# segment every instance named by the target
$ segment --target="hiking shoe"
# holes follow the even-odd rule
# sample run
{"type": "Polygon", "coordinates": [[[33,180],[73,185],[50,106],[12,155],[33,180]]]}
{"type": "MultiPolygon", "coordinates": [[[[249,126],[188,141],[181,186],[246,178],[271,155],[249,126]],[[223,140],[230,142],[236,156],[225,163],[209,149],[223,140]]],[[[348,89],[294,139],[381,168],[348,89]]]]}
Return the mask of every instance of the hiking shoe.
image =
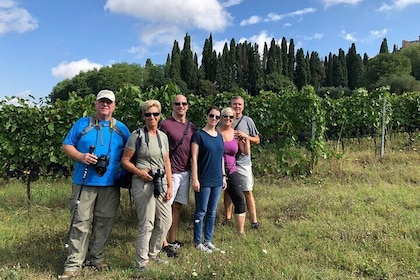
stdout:
{"type": "Polygon", "coordinates": [[[172,249],[170,245],[169,245],[162,247],[162,252],[163,252],[168,256],[166,257],[173,258],[178,258],[179,254],[172,249]]]}
{"type": "Polygon", "coordinates": [[[206,247],[212,251],[220,251],[220,249],[215,246],[215,245],[210,242],[205,242],[204,245],[206,247]]]}
{"type": "Polygon", "coordinates": [[[83,264],[83,266],[95,269],[99,271],[105,270],[109,270],[111,266],[103,261],[99,263],[94,263],[90,260],[86,260],[83,264]]]}
{"type": "Polygon", "coordinates": [[[255,229],[258,230],[260,225],[259,222],[254,222],[256,223],[251,223],[251,229],[255,229]]]}
{"type": "Polygon", "coordinates": [[[221,226],[227,226],[232,224],[232,220],[230,219],[225,219],[221,224],[221,226]]]}
{"type": "Polygon", "coordinates": [[[77,276],[81,276],[81,271],[79,270],[75,270],[77,271],[66,271],[61,275],[59,275],[58,279],[65,279],[67,280],[76,278],[77,276]]]}
{"type": "Polygon", "coordinates": [[[173,241],[175,242],[168,242],[168,246],[169,246],[174,250],[180,249],[183,245],[184,246],[183,242],[181,242],[177,240],[173,241]]]}
{"type": "Polygon", "coordinates": [[[201,251],[208,253],[212,253],[212,250],[203,244],[201,243],[196,245],[195,244],[195,248],[201,251]]]}

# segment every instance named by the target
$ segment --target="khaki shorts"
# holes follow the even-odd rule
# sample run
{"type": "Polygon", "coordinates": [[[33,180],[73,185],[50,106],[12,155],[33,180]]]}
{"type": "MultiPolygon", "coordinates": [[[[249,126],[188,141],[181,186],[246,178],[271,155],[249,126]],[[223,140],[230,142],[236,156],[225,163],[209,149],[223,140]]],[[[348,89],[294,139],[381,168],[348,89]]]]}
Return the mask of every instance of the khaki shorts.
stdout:
{"type": "Polygon", "coordinates": [[[237,166],[237,172],[240,176],[239,177],[239,186],[241,187],[243,191],[252,191],[253,189],[254,181],[254,177],[252,171],[252,166],[248,165],[250,166],[237,166]]]}

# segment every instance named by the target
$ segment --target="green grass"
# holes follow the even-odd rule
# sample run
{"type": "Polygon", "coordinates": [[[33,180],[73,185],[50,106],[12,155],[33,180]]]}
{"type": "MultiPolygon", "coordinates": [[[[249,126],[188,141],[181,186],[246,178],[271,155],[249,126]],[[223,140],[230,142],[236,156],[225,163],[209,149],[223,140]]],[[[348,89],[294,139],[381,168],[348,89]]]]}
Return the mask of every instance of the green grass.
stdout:
{"type": "MultiPolygon", "coordinates": [[[[192,244],[192,228],[193,198],[183,212],[178,238],[187,243],[180,251],[180,258],[170,261],[169,265],[152,264],[148,270],[140,279],[420,279],[420,158],[419,147],[393,143],[392,148],[387,148],[385,159],[379,160],[368,143],[346,143],[341,159],[330,159],[319,163],[313,175],[305,179],[277,178],[270,176],[256,178],[255,195],[261,228],[258,232],[247,229],[245,238],[237,236],[234,227],[215,226],[214,243],[222,249],[223,253],[204,254],[195,250],[192,244]]],[[[41,179],[31,184],[31,205],[26,202],[26,185],[20,181],[0,182],[0,279],[55,279],[60,268],[65,239],[69,224],[68,198],[70,193],[70,181],[56,181],[41,179]]],[[[106,257],[113,269],[106,272],[86,271],[82,279],[135,279],[134,268],[135,239],[137,228],[136,216],[129,206],[127,192],[123,189],[122,202],[117,221],[106,249],[106,257]]],[[[220,204],[217,225],[222,221],[222,204],[220,204]]],[[[264,162],[265,158],[256,158],[255,161],[264,162]]]]}

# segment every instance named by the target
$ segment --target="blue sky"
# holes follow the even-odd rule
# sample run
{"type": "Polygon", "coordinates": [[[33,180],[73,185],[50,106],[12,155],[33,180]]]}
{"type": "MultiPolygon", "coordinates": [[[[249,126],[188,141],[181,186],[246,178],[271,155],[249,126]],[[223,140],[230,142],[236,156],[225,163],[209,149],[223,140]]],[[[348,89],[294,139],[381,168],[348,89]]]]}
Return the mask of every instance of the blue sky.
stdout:
{"type": "Polygon", "coordinates": [[[356,43],[357,53],[374,56],[378,53],[382,39],[386,38],[391,52],[394,44],[401,48],[402,40],[418,40],[420,35],[420,23],[417,19],[420,11],[420,0],[300,0],[296,1],[278,0],[118,0],[0,0],[0,99],[13,96],[44,98],[49,95],[56,84],[83,71],[123,62],[144,65],[147,58],[151,58],[154,64],[164,64],[175,40],[179,41],[181,49],[186,32],[191,36],[193,50],[200,58],[204,42],[212,32],[215,51],[221,51],[224,44],[234,38],[237,43],[245,40],[259,44],[261,51],[265,42],[271,43],[272,38],[280,42],[283,37],[295,40],[295,49],[303,48],[305,52],[317,51],[322,59],[330,52],[337,54],[340,47],[347,53],[352,43],[356,43]]]}

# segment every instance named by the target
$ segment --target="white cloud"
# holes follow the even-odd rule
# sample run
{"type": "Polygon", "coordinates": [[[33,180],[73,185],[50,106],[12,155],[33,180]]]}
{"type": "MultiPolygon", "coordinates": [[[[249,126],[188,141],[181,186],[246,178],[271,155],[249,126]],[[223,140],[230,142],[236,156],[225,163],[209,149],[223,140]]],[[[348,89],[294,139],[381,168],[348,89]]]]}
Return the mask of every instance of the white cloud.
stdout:
{"type": "Polygon", "coordinates": [[[304,8],[306,9],[299,10],[292,12],[284,14],[269,13],[265,19],[264,21],[267,22],[271,22],[271,21],[275,22],[283,19],[287,17],[290,17],[301,16],[305,14],[317,12],[315,8],[304,8]]]}
{"type": "Polygon", "coordinates": [[[251,24],[255,24],[259,23],[262,19],[261,17],[257,16],[251,16],[251,17],[245,20],[243,20],[240,22],[240,26],[251,25],[251,24]]]}
{"type": "Polygon", "coordinates": [[[9,32],[15,32],[22,33],[34,30],[38,28],[38,23],[36,18],[35,18],[25,9],[17,6],[17,2],[13,0],[0,0],[0,36],[9,32]]]}
{"type": "MultiPolygon", "coordinates": [[[[274,37],[273,36],[268,34],[266,30],[262,30],[259,34],[252,36],[248,38],[244,38],[244,37],[239,40],[239,43],[242,43],[246,41],[252,44],[257,44],[259,48],[258,49],[258,50],[261,56],[262,54],[264,49],[264,45],[266,42],[269,47],[271,43],[271,42],[274,37]]],[[[278,44],[278,40],[276,40],[277,45],[278,44]]]]}
{"type": "Polygon", "coordinates": [[[82,71],[87,71],[92,70],[95,68],[99,69],[103,66],[100,64],[94,63],[89,61],[89,60],[85,58],[78,61],[67,62],[67,61],[62,62],[58,65],[56,67],[52,68],[52,75],[55,77],[63,79],[69,79],[75,76],[81,72],[82,71]]]}
{"type": "Polygon", "coordinates": [[[411,5],[413,5],[420,4],[420,0],[394,0],[389,4],[383,3],[379,9],[377,10],[380,11],[384,11],[382,12],[397,10],[401,10],[406,8],[411,5]]]}
{"type": "Polygon", "coordinates": [[[323,0],[324,6],[326,8],[337,5],[345,4],[346,5],[357,5],[358,3],[364,1],[362,0],[323,0]]]}
{"type": "MultiPolygon", "coordinates": [[[[181,33],[186,34],[185,30],[199,29],[211,32],[221,31],[231,24],[232,17],[217,0],[173,0],[169,1],[165,0],[142,1],[138,0],[107,0],[104,8],[112,13],[118,13],[128,15],[147,22],[146,26],[141,31],[141,37],[144,42],[148,44],[157,40],[162,41],[166,41],[171,36],[173,41],[173,34],[181,33]]],[[[236,3],[240,3],[240,1],[229,1],[224,4],[232,5],[236,3]]]]}
{"type": "Polygon", "coordinates": [[[315,40],[315,39],[317,40],[322,39],[324,35],[321,33],[316,33],[311,36],[305,36],[304,39],[306,41],[315,40]]]}
{"type": "Polygon", "coordinates": [[[348,41],[352,42],[356,42],[358,40],[355,36],[355,33],[348,33],[344,30],[342,30],[342,38],[348,41]]]}
{"type": "Polygon", "coordinates": [[[373,30],[369,31],[370,34],[372,38],[381,38],[387,35],[388,30],[387,29],[383,29],[381,30],[373,30]]]}
{"type": "Polygon", "coordinates": [[[238,5],[244,1],[242,0],[228,0],[225,2],[221,3],[222,7],[229,7],[233,6],[238,5]]]}

